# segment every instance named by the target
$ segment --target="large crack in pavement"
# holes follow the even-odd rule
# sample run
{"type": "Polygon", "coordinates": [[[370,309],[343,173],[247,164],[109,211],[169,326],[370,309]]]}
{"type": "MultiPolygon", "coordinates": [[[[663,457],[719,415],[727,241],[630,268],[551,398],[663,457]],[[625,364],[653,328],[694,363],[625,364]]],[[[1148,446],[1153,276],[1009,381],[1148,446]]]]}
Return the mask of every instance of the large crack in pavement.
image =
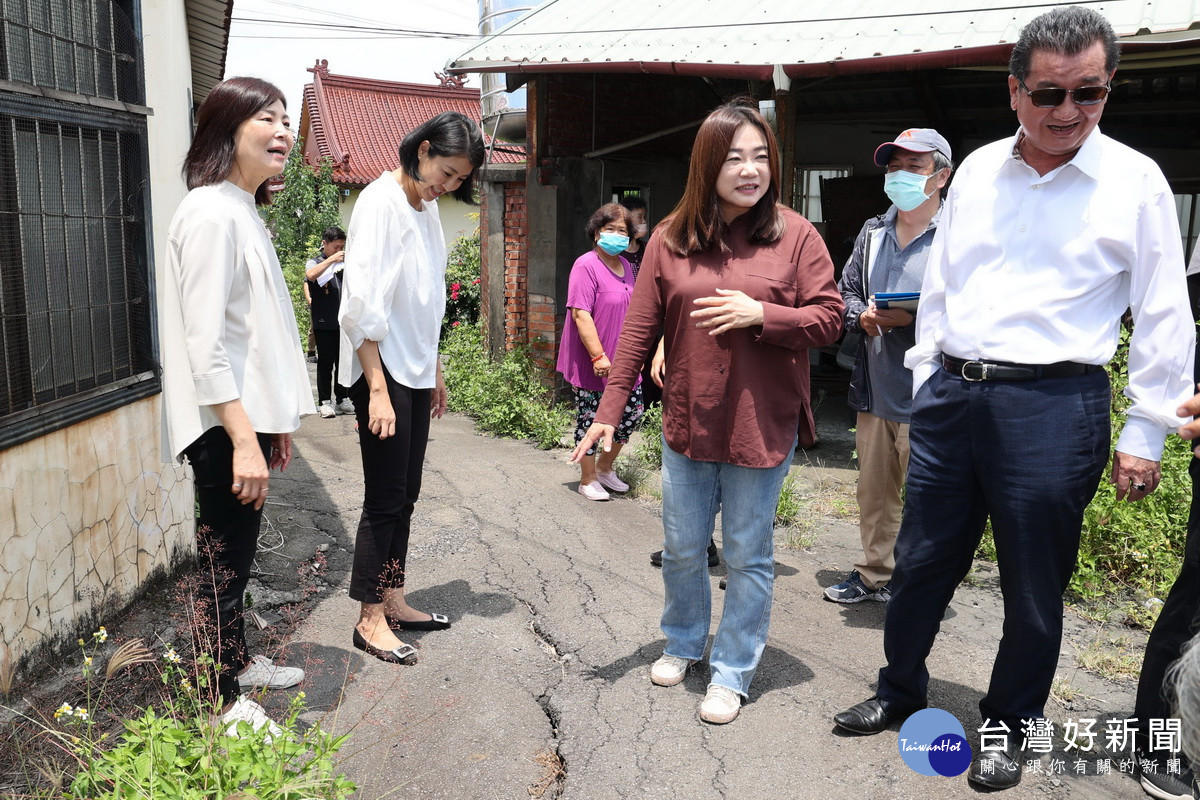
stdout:
{"type": "Polygon", "coordinates": [[[553,692],[565,677],[566,664],[574,658],[571,653],[562,651],[558,642],[539,622],[535,608],[530,603],[525,603],[530,615],[529,628],[537,644],[551,661],[560,666],[559,680],[549,684],[536,700],[549,722],[552,747],[548,748],[549,757],[542,765],[548,772],[537,788],[541,794],[530,793],[543,798],[559,798],[565,790],[568,773],[568,765],[562,752],[560,732],[561,714],[554,701],[553,692]]]}

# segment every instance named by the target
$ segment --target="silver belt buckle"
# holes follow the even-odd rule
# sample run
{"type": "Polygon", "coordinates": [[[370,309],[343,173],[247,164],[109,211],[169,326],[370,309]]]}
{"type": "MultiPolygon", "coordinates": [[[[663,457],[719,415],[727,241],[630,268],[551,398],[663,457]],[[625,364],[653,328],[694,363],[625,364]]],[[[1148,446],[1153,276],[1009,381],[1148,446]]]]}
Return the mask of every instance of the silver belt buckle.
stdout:
{"type": "Polygon", "coordinates": [[[989,364],[984,363],[977,361],[967,361],[962,364],[961,373],[964,380],[970,382],[982,382],[988,380],[988,370],[989,364]],[[968,373],[968,369],[974,366],[979,368],[979,372],[978,377],[971,377],[968,373]]]}

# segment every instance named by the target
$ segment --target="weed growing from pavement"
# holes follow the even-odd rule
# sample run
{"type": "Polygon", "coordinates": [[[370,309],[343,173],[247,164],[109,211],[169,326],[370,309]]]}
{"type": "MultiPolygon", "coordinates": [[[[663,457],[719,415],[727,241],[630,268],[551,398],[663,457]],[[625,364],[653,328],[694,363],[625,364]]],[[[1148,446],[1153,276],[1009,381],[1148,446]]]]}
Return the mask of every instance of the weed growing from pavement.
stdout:
{"type": "Polygon", "coordinates": [[[1050,692],[1052,698],[1064,705],[1068,705],[1081,695],[1078,689],[1068,680],[1059,676],[1055,676],[1053,680],[1050,692]]]}
{"type": "Polygon", "coordinates": [[[1135,645],[1127,634],[1099,634],[1076,652],[1076,662],[1081,668],[1110,680],[1127,680],[1136,679],[1140,673],[1144,647],[1135,645]]]}

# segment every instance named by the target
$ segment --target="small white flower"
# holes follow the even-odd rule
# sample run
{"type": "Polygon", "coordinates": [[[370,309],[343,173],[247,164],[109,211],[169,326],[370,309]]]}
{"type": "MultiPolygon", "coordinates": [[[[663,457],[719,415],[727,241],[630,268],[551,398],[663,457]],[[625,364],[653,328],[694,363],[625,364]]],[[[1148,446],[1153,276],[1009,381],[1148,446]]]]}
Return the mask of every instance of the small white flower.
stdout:
{"type": "Polygon", "coordinates": [[[55,720],[65,716],[69,716],[73,715],[74,711],[73,707],[69,704],[64,702],[54,713],[55,720]]]}
{"type": "Polygon", "coordinates": [[[164,655],[165,660],[171,663],[178,663],[181,661],[181,657],[178,654],[174,648],[169,648],[164,655]]]}
{"type": "Polygon", "coordinates": [[[104,626],[100,626],[99,630],[93,636],[98,639],[102,643],[106,641],[108,637],[108,634],[104,626]]]}
{"type": "Polygon", "coordinates": [[[88,719],[88,711],[84,708],[80,707],[75,709],[74,716],[78,717],[79,719],[86,720],[88,719]]]}
{"type": "Polygon", "coordinates": [[[92,664],[93,660],[94,659],[90,656],[85,656],[84,661],[85,666],[89,666],[92,664]]]}

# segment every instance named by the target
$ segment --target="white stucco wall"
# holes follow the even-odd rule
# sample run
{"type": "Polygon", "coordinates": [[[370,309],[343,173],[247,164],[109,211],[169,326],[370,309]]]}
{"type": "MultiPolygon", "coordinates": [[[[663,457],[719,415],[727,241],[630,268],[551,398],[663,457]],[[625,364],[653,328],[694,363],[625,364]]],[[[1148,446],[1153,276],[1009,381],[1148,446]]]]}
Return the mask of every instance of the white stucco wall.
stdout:
{"type": "MultiPolygon", "coordinates": [[[[45,640],[70,638],[81,621],[128,598],[156,568],[167,566],[194,548],[193,490],[186,470],[159,462],[159,397],[152,397],[0,452],[0,666],[19,664],[21,657],[45,640]]],[[[188,89],[191,79],[184,0],[156,0],[142,3],[147,102],[154,111],[148,122],[154,256],[156,266],[165,263],[164,248],[170,219],[186,190],[179,171],[190,140],[188,89]]]]}

